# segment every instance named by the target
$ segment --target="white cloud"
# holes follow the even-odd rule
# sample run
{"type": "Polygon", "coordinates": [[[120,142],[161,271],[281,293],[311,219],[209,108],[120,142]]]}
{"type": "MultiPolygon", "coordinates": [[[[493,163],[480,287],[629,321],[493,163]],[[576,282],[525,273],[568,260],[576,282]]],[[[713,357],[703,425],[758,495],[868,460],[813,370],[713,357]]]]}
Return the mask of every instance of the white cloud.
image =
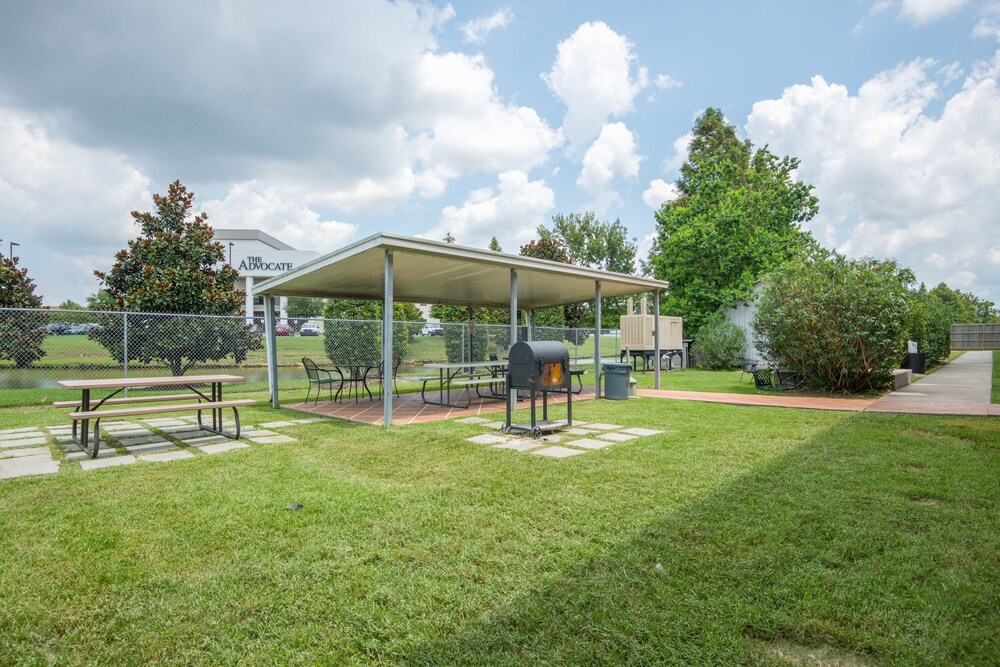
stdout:
{"type": "Polygon", "coordinates": [[[980,16],[972,31],[973,37],[988,38],[992,38],[996,39],[1000,38],[1000,1],[992,0],[983,4],[980,10],[980,16]]]}
{"type": "Polygon", "coordinates": [[[663,204],[675,200],[679,195],[679,191],[675,184],[667,182],[661,179],[655,179],[650,181],[649,188],[643,192],[642,198],[645,205],[654,211],[659,211],[663,204]]]}
{"type": "Polygon", "coordinates": [[[756,145],[770,144],[773,151],[793,155],[803,160],[797,176],[816,187],[821,212],[812,226],[822,240],[854,255],[894,256],[915,270],[919,279],[932,284],[946,279],[944,266],[983,267],[975,272],[955,272],[956,279],[977,281],[972,285],[979,294],[999,296],[1000,270],[990,263],[986,248],[997,247],[1000,233],[1000,213],[994,204],[1000,187],[1000,55],[999,51],[991,61],[975,64],[959,91],[946,100],[938,117],[929,116],[928,107],[940,96],[936,76],[946,76],[929,60],[919,59],[873,77],[852,96],[846,87],[815,76],[809,84],[788,87],[779,99],[756,102],[746,124],[749,135],[756,145]]]}
{"type": "Polygon", "coordinates": [[[987,251],[987,260],[991,263],[1000,265],[1000,246],[995,247],[991,248],[987,251]]]}
{"type": "Polygon", "coordinates": [[[602,22],[583,23],[569,38],[558,44],[556,59],[550,71],[542,76],[553,93],[565,103],[567,110],[562,125],[574,149],[590,142],[609,118],[620,116],[632,110],[635,97],[650,82],[646,68],[640,67],[633,72],[633,66],[637,58],[629,41],[602,22]]]}
{"type": "Polygon", "coordinates": [[[654,84],[657,88],[664,89],[668,89],[682,86],[683,82],[665,74],[658,74],[654,80],[654,84]]]}
{"type": "Polygon", "coordinates": [[[122,156],[105,151],[82,148],[51,134],[46,127],[17,112],[0,109],[0,192],[0,229],[4,230],[4,247],[10,240],[21,244],[16,253],[38,286],[36,293],[44,296],[46,304],[53,305],[69,298],[79,302],[100,287],[93,270],[109,268],[115,252],[123,248],[138,230],[128,212],[135,209],[148,210],[151,206],[149,180],[122,156]]]}
{"type": "Polygon", "coordinates": [[[672,154],[663,161],[662,168],[668,173],[679,169],[687,159],[690,145],[693,138],[693,133],[689,132],[675,139],[672,145],[672,154]]]}
{"type": "Polygon", "coordinates": [[[596,198],[592,205],[596,213],[604,213],[611,204],[618,200],[618,194],[610,187],[614,179],[619,176],[630,177],[637,176],[642,157],[636,153],[636,143],[632,132],[621,122],[604,125],[600,134],[587,151],[582,162],[582,169],[576,181],[578,185],[596,198]]]}
{"type": "Polygon", "coordinates": [[[485,41],[490,32],[498,28],[506,27],[514,18],[513,12],[508,8],[504,8],[491,15],[478,17],[467,22],[461,25],[460,28],[464,36],[465,41],[469,43],[481,44],[485,41]]]}
{"type": "Polygon", "coordinates": [[[555,208],[555,194],[542,180],[531,181],[524,171],[507,171],[499,175],[497,188],[486,187],[472,191],[461,207],[451,206],[443,208],[439,224],[420,235],[426,238],[440,240],[450,233],[460,244],[485,248],[491,237],[496,236],[504,248],[509,250],[530,240],[538,226],[546,222],[548,214],[555,208]]]}
{"type": "Polygon", "coordinates": [[[966,269],[946,278],[945,282],[952,288],[964,288],[974,285],[976,281],[976,274],[966,269]]]}
{"type": "Polygon", "coordinates": [[[901,16],[908,19],[917,24],[923,24],[935,21],[951,13],[966,4],[967,0],[902,0],[900,10],[901,16]]]}
{"type": "Polygon", "coordinates": [[[223,199],[210,200],[203,203],[202,208],[209,216],[209,225],[220,228],[241,228],[258,229],[268,233],[298,249],[328,252],[344,245],[356,237],[359,225],[332,220],[322,220],[320,214],[306,206],[291,200],[275,189],[266,187],[256,181],[234,185],[223,199]]]}

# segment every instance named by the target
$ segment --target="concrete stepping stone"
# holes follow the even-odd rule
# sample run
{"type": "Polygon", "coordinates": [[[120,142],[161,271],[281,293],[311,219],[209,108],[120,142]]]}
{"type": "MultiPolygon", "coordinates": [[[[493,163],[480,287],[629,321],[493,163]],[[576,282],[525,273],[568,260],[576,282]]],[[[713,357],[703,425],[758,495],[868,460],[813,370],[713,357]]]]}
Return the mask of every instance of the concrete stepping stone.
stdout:
{"type": "Polygon", "coordinates": [[[47,439],[43,434],[39,434],[39,436],[0,441],[0,448],[27,447],[47,444],[47,439]]]}
{"type": "Polygon", "coordinates": [[[146,462],[164,462],[183,459],[192,458],[195,456],[192,452],[185,450],[178,450],[174,451],[157,453],[140,455],[139,460],[146,462]]]}
{"type": "Polygon", "coordinates": [[[152,431],[144,428],[136,428],[128,430],[114,430],[110,431],[102,425],[101,430],[102,433],[106,433],[110,437],[117,439],[127,438],[141,436],[148,436],[153,435],[152,431]]]}
{"type": "Polygon", "coordinates": [[[199,429],[193,430],[171,433],[171,437],[184,441],[215,435],[217,435],[210,432],[199,429]]]}
{"type": "Polygon", "coordinates": [[[80,468],[86,471],[103,468],[134,464],[138,461],[134,455],[128,454],[129,455],[114,456],[106,458],[88,459],[80,461],[80,468]]]}
{"type": "Polygon", "coordinates": [[[657,435],[665,432],[661,430],[643,428],[628,428],[621,431],[624,433],[639,436],[646,436],[657,435]]]}
{"type": "Polygon", "coordinates": [[[489,423],[490,420],[478,417],[468,417],[454,420],[459,423],[478,424],[484,424],[489,423]]]}
{"type": "Polygon", "coordinates": [[[290,421],[275,421],[271,422],[259,424],[259,426],[266,429],[269,428],[278,428],[291,426],[295,425],[290,421]]]}
{"type": "Polygon", "coordinates": [[[110,431],[131,430],[142,428],[141,425],[128,422],[110,422],[102,425],[102,429],[110,431]]]}
{"type": "Polygon", "coordinates": [[[561,432],[563,434],[575,435],[580,436],[586,436],[593,435],[597,432],[595,431],[579,428],[569,428],[567,429],[562,429],[561,432]]]}
{"type": "Polygon", "coordinates": [[[309,418],[305,419],[301,419],[293,420],[293,424],[304,424],[320,422],[326,420],[323,418],[309,418]]]}
{"type": "Polygon", "coordinates": [[[177,449],[176,444],[161,439],[153,442],[126,447],[127,451],[132,454],[150,454],[148,453],[167,451],[177,449]]]}
{"type": "Polygon", "coordinates": [[[125,438],[117,438],[117,442],[121,445],[127,448],[137,445],[140,445],[150,443],[159,443],[166,442],[162,436],[151,434],[150,435],[125,438]]]}
{"type": "Polygon", "coordinates": [[[619,425],[610,424],[606,423],[589,423],[586,428],[589,430],[594,430],[607,431],[620,429],[623,428],[619,425]]]}
{"type": "Polygon", "coordinates": [[[590,424],[590,422],[573,419],[573,425],[576,426],[585,426],[589,424],[590,424]]]}
{"type": "Polygon", "coordinates": [[[274,436],[280,435],[278,433],[270,430],[253,428],[251,429],[241,429],[241,436],[253,437],[274,436]]]}
{"type": "Polygon", "coordinates": [[[605,440],[601,440],[586,438],[566,442],[565,445],[575,447],[591,450],[601,449],[610,446],[615,443],[605,440]]]}
{"type": "Polygon", "coordinates": [[[193,431],[201,430],[201,427],[196,424],[181,423],[177,425],[160,427],[159,430],[169,434],[179,433],[189,431],[193,431]]]}
{"type": "Polygon", "coordinates": [[[466,438],[466,441],[477,444],[488,445],[494,445],[504,443],[511,439],[501,435],[484,434],[466,438]]]}
{"type": "Polygon", "coordinates": [[[637,439],[641,436],[622,433],[620,432],[612,432],[608,433],[602,433],[595,436],[604,440],[608,440],[616,442],[624,442],[637,439]]]}
{"type": "Polygon", "coordinates": [[[46,455],[52,454],[48,447],[42,446],[23,449],[14,449],[0,450],[0,459],[9,458],[18,458],[27,456],[46,455]]]}
{"type": "Polygon", "coordinates": [[[22,427],[20,428],[6,429],[0,430],[0,439],[2,439],[6,436],[34,432],[38,431],[38,427],[22,427]]]}
{"type": "Polygon", "coordinates": [[[201,447],[207,445],[229,441],[231,440],[225,436],[217,435],[211,435],[201,438],[196,438],[185,441],[185,444],[189,446],[201,447]]]}
{"type": "Polygon", "coordinates": [[[210,444],[200,447],[200,450],[208,454],[215,454],[242,448],[249,448],[249,445],[238,441],[229,441],[224,443],[210,444]]]}
{"type": "Polygon", "coordinates": [[[289,436],[279,435],[274,436],[258,437],[249,438],[252,442],[263,444],[280,444],[293,442],[297,441],[289,436]]]}
{"type": "Polygon", "coordinates": [[[53,460],[50,452],[43,455],[28,456],[4,459],[0,460],[0,479],[6,479],[27,476],[58,473],[59,467],[59,462],[53,460]]]}
{"type": "Polygon", "coordinates": [[[53,434],[57,434],[72,433],[72,425],[60,425],[58,426],[51,426],[45,427],[45,430],[53,434]]]}
{"type": "Polygon", "coordinates": [[[501,444],[493,445],[492,448],[501,449],[508,449],[520,452],[528,451],[542,447],[545,443],[536,440],[520,439],[514,439],[501,444]]]}
{"type": "Polygon", "coordinates": [[[491,429],[498,430],[505,426],[505,422],[499,421],[493,421],[495,422],[490,422],[482,424],[483,427],[491,429]]]}
{"type": "Polygon", "coordinates": [[[168,427],[187,426],[187,423],[176,419],[159,419],[155,420],[142,420],[146,425],[154,428],[161,429],[164,427],[168,427]]]}
{"type": "Polygon", "coordinates": [[[576,449],[572,449],[560,446],[551,446],[543,449],[536,450],[531,452],[532,455],[544,456],[554,458],[564,458],[582,454],[586,452],[584,450],[576,449]]]}
{"type": "MultiPolygon", "coordinates": [[[[65,461],[74,461],[92,458],[88,454],[82,451],[76,451],[66,455],[64,458],[65,461]]],[[[108,448],[101,448],[98,453],[97,459],[118,456],[119,454],[116,450],[108,448]]]]}

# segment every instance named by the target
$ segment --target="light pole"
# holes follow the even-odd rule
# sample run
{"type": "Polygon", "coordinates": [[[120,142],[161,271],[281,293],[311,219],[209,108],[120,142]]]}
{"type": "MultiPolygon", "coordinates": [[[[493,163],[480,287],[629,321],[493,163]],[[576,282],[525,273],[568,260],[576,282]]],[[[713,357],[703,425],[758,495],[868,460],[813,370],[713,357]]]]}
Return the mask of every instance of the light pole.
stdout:
{"type": "Polygon", "coordinates": [[[12,260],[13,256],[13,247],[21,245],[19,243],[11,242],[9,244],[10,248],[9,252],[9,256],[12,260]]]}
{"type": "Polygon", "coordinates": [[[234,243],[230,241],[228,244],[229,250],[229,259],[228,263],[232,266],[232,250],[234,243]]]}

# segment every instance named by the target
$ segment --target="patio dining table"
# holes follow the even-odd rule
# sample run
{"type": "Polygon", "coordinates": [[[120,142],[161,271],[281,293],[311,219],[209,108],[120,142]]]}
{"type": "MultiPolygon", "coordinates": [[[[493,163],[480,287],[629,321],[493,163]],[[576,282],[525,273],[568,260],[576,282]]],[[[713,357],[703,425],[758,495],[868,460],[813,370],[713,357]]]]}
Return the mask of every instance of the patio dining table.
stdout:
{"type": "MultiPolygon", "coordinates": [[[[508,364],[507,360],[487,360],[471,362],[439,362],[425,363],[422,367],[433,370],[438,370],[439,391],[440,400],[435,401],[423,396],[424,403],[435,405],[440,405],[452,407],[468,407],[463,404],[452,402],[451,395],[452,385],[457,379],[462,378],[474,379],[479,376],[486,380],[492,379],[497,383],[506,382],[505,373],[508,364]],[[485,372],[478,374],[474,370],[478,368],[484,368],[485,372]]],[[[493,391],[491,398],[503,399],[507,396],[493,391]]],[[[459,390],[472,391],[472,386],[468,385],[459,390]]],[[[469,398],[471,402],[471,392],[469,398]]]]}

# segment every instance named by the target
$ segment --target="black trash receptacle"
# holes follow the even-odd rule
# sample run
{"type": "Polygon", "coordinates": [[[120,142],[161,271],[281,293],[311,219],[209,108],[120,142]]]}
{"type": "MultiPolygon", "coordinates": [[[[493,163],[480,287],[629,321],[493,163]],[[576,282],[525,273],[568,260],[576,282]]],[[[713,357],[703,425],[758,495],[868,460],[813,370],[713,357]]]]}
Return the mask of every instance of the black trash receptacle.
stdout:
{"type": "Polygon", "coordinates": [[[913,373],[926,374],[926,354],[917,352],[908,354],[908,365],[913,373]]]}
{"type": "Polygon", "coordinates": [[[626,363],[609,362],[603,364],[602,368],[604,376],[604,398],[612,400],[628,400],[628,388],[631,370],[630,364],[626,363]]]}

